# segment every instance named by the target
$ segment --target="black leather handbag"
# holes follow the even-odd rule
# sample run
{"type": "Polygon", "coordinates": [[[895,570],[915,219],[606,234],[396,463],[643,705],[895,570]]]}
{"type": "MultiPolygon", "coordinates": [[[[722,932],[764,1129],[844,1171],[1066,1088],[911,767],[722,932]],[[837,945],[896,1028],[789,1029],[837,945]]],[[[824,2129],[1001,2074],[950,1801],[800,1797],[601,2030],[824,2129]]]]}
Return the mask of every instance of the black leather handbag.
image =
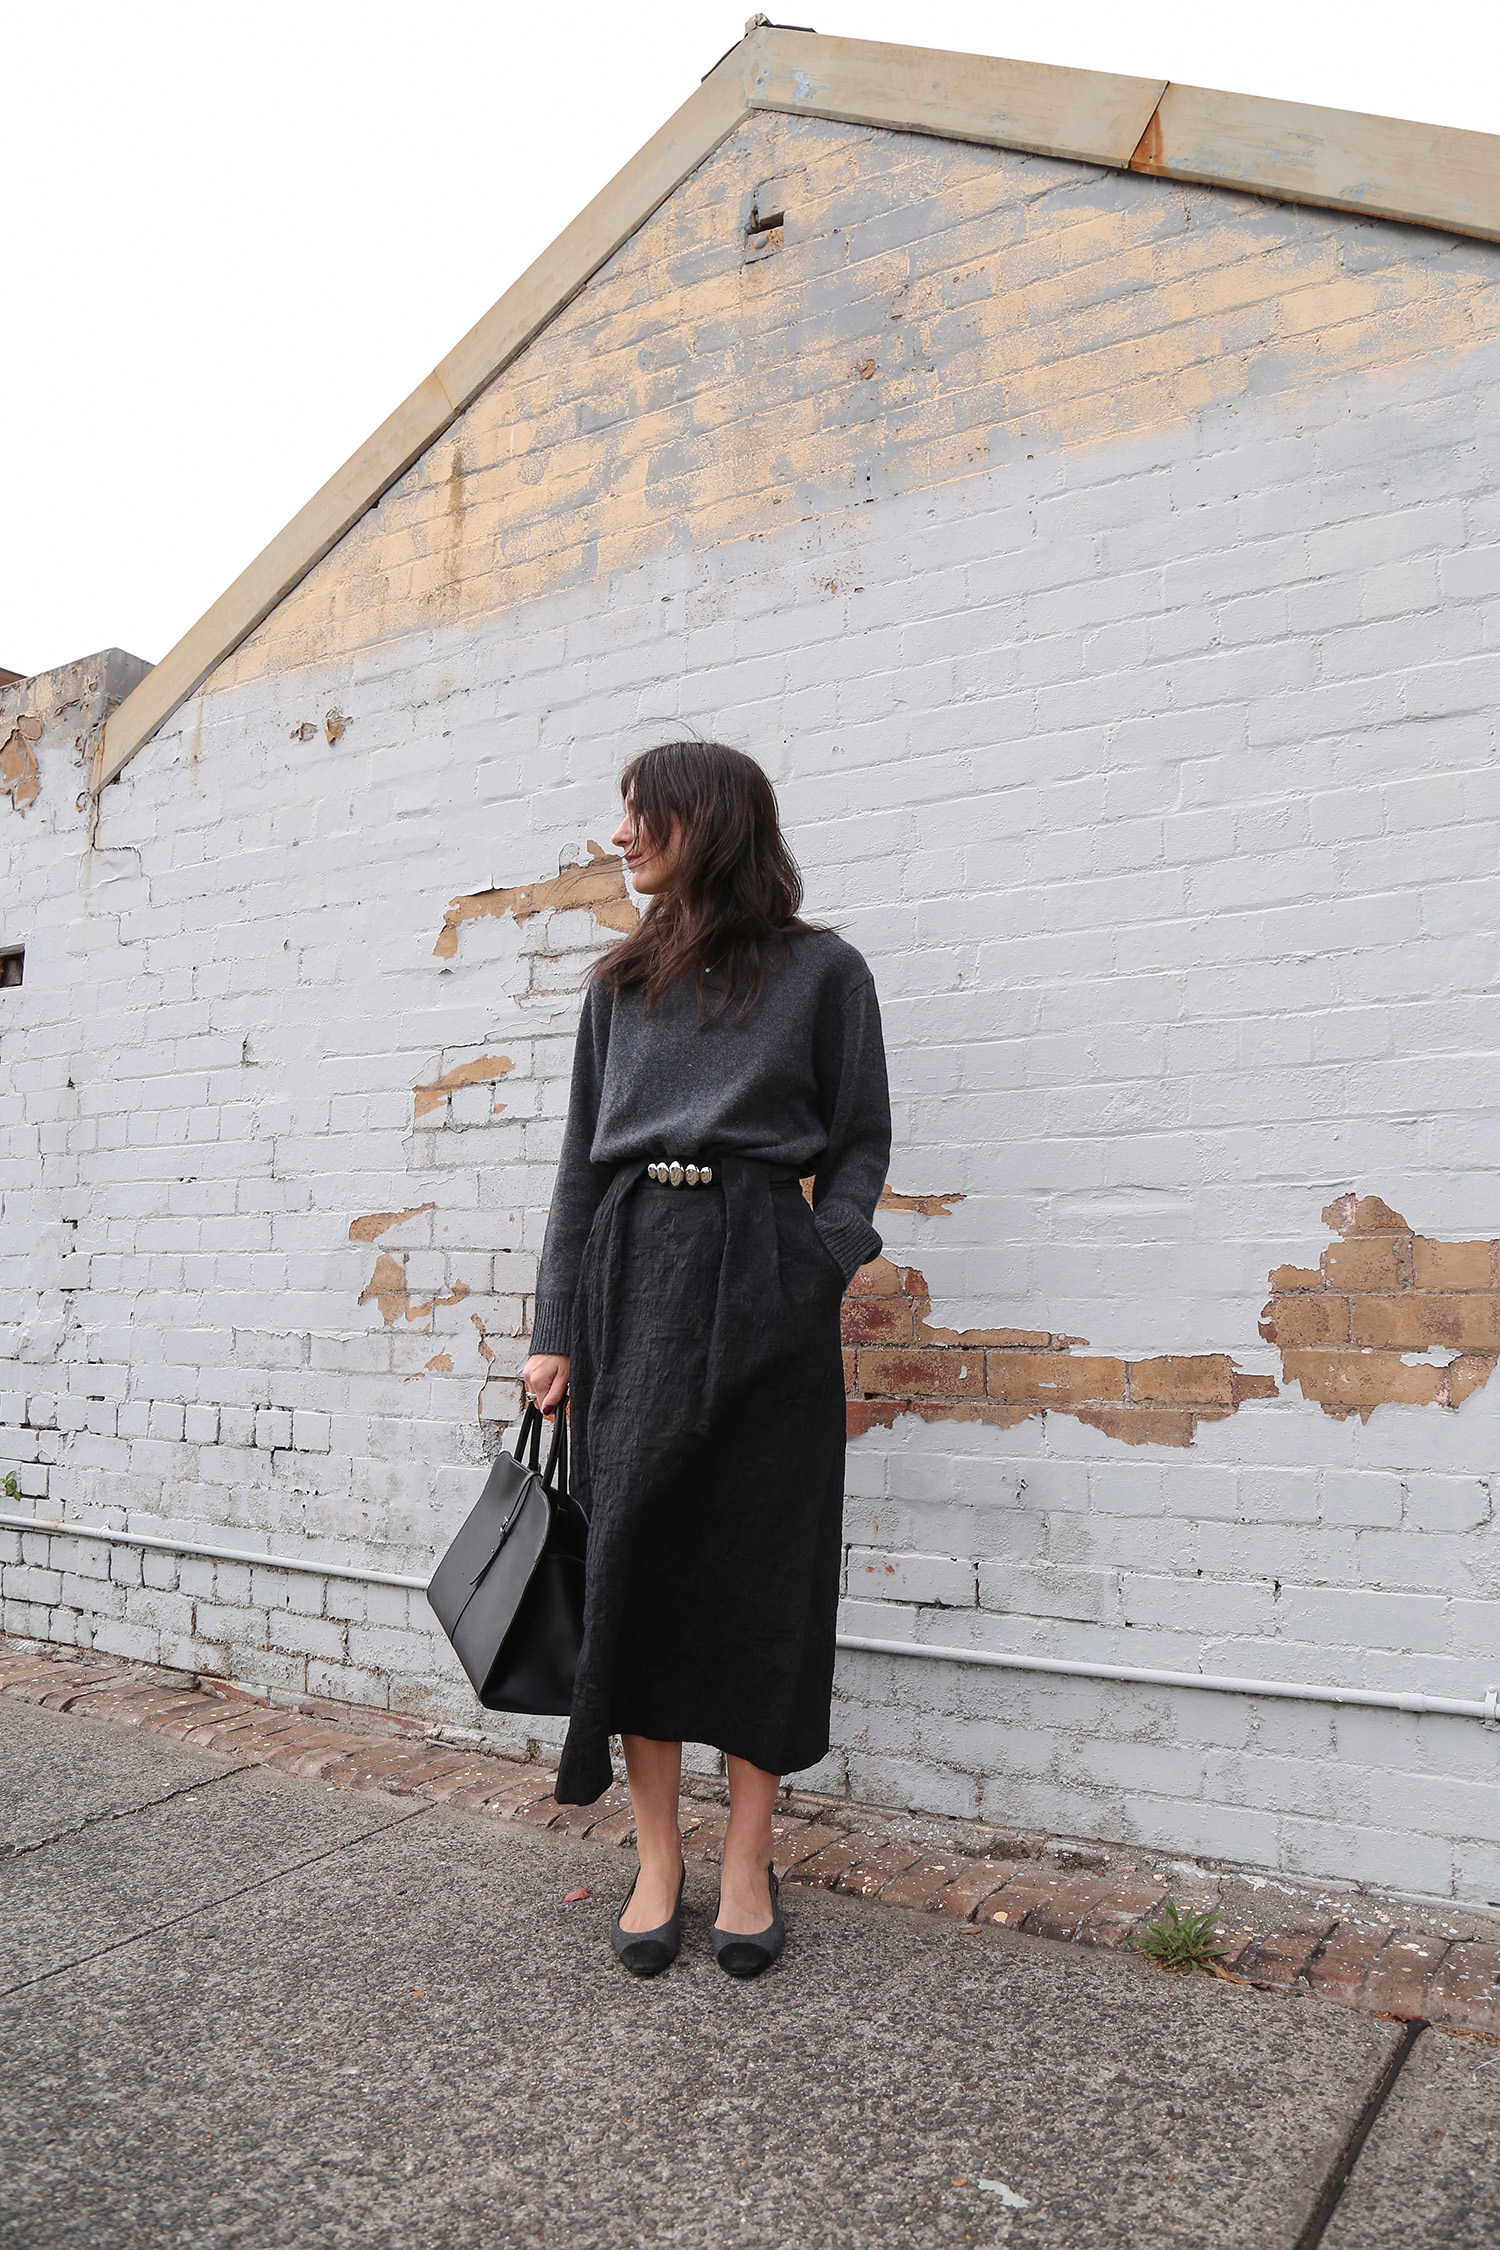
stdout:
{"type": "Polygon", "coordinates": [[[583,1625],[586,1518],[568,1491],[568,1438],[564,1404],[555,1409],[552,1441],[545,1469],[538,1466],[542,1415],[533,1402],[527,1402],[513,1454],[497,1458],[477,1504],[437,1566],[426,1595],[484,1707],[527,1714],[568,1715],[583,1625]]]}

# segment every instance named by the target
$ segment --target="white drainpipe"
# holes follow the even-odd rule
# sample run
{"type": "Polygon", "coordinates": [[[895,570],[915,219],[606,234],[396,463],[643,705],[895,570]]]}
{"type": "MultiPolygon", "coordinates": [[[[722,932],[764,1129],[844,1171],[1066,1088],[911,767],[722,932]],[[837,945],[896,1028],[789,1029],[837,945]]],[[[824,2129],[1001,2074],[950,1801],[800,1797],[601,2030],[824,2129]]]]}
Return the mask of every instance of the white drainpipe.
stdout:
{"type": "MultiPolygon", "coordinates": [[[[1475,1718],[1491,1729],[1500,1728],[1500,1687],[1490,1686],[1482,1699],[1451,1698],[1418,1691],[1373,1690],[1300,1682],[1242,1678],[1007,1653],[911,1640],[889,1640],[839,1633],[837,1647],[852,1652],[968,1665],[1016,1672],[1293,1701],[1394,1710],[1417,1714],[1475,1718]]],[[[154,1535],[0,1513],[0,1527],[40,1535],[90,1539],[128,1548],[426,1592],[428,1576],[378,1571],[309,1558],[297,1558],[170,1539],[154,1535]]]]}

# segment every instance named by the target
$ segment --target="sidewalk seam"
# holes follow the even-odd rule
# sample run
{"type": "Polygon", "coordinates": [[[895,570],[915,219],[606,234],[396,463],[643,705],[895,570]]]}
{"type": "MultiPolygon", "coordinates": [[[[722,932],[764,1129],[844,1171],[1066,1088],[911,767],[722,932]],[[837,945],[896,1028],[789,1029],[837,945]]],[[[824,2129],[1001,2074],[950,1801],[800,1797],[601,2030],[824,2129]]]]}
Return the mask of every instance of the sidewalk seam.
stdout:
{"type": "Polygon", "coordinates": [[[278,1870],[269,1875],[203,1901],[157,1923],[147,1925],[93,1951],[64,1961],[0,1990],[2,2001],[122,1950],[236,1900],[273,1887],[278,1882],[427,1815],[434,1808],[424,1804],[278,1870]]]}
{"type": "Polygon", "coordinates": [[[1425,2019],[1413,2018],[1403,2023],[1402,2034],[1366,2100],[1347,2139],[1322,2186],[1292,2250],[1318,2250],[1370,2134],[1422,2033],[1430,2028],[1425,2019]]]}
{"type": "Polygon", "coordinates": [[[82,1834],[108,1821],[132,1818],[142,1812],[171,1803],[181,1796],[194,1794],[201,1789],[215,1787],[238,1774],[253,1770],[248,1763],[228,1768],[225,1772],[205,1775],[141,1804],[111,1808],[85,1817],[70,1827],[57,1830],[44,1837],[7,1846],[0,1853],[0,1864],[6,1864],[82,1834]]]}

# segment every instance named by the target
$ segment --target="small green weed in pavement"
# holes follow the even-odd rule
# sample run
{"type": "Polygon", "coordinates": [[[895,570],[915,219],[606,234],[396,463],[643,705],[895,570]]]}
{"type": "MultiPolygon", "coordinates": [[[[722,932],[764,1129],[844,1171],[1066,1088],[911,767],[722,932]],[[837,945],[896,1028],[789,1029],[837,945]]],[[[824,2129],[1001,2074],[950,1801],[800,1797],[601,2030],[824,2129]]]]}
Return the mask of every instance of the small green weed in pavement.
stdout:
{"type": "Polygon", "coordinates": [[[0,1482],[0,1492],[9,1500],[19,1500],[20,1492],[17,1477],[14,1471],[8,1471],[0,1482]]]}
{"type": "Polygon", "coordinates": [[[1212,1907],[1197,1913],[1180,1914],[1173,1900],[1168,1896],[1158,1916],[1132,1933],[1132,1940],[1158,1965],[1171,1973],[1190,1973],[1214,1968],[1223,1949],[1217,1942],[1216,1915],[1212,1907]]]}

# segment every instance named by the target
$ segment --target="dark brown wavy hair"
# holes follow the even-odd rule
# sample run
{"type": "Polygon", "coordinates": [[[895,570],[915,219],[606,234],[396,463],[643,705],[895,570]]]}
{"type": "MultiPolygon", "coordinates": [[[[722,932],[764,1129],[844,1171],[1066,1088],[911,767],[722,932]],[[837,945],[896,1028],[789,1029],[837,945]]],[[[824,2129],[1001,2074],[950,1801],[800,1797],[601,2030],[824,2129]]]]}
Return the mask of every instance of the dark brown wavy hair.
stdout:
{"type": "Polygon", "coordinates": [[[781,833],[774,789],[760,766],[746,754],[718,743],[694,740],[657,745],[630,761],[620,777],[621,794],[639,832],[657,847],[669,841],[675,820],[681,824],[680,854],[671,887],[653,897],[638,927],[602,959],[592,974],[613,992],[642,987],[649,1009],[678,978],[693,976],[701,1021],[711,1021],[737,1002],[740,1022],[752,1011],[764,988],[768,952],[813,928],[798,916],[803,894],[802,877],[781,833]],[[710,969],[724,971],[723,986],[710,1010],[705,979],[710,969]]]}

